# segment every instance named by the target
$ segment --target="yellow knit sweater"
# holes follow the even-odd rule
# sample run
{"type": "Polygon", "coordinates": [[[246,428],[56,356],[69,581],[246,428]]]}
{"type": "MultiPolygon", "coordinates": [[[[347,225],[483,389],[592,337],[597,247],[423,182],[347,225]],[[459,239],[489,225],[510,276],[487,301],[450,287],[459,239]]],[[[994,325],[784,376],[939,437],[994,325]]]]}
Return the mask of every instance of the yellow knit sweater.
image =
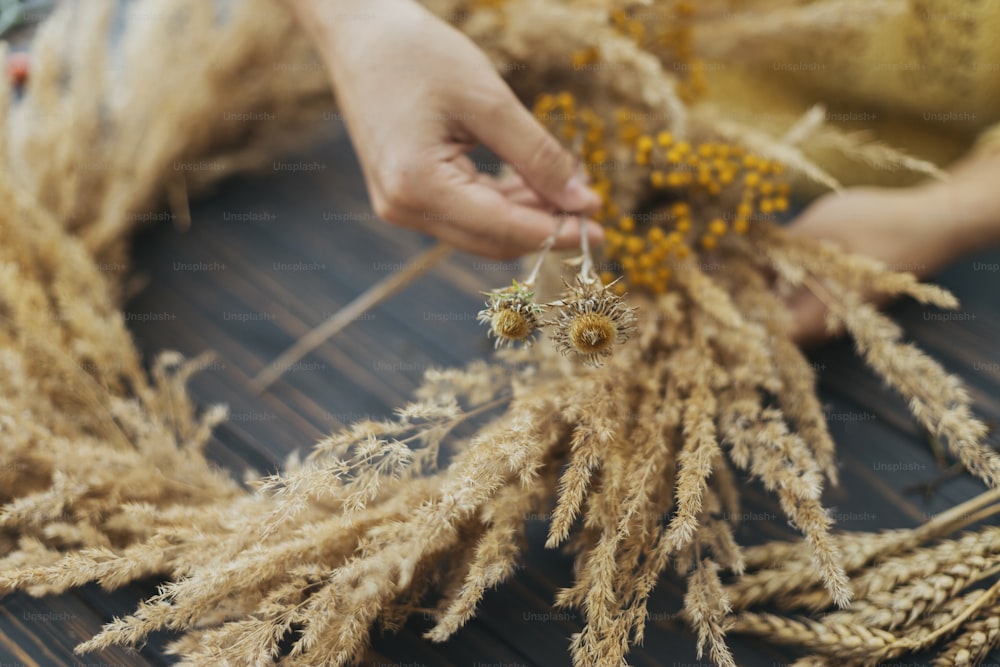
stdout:
{"type": "MultiPolygon", "coordinates": [[[[826,105],[828,121],[846,130],[871,130],[872,136],[944,166],[963,155],[979,140],[982,146],[1000,144],[1000,2],[993,0],[867,0],[851,10],[852,2],[798,2],[794,6],[774,0],[729,1],[730,8],[697,28],[697,51],[703,54],[708,100],[734,113],[734,119],[754,121],[802,112],[818,102],[826,105]]],[[[907,178],[882,170],[864,169],[829,155],[824,163],[843,182],[906,182],[907,178]]]]}

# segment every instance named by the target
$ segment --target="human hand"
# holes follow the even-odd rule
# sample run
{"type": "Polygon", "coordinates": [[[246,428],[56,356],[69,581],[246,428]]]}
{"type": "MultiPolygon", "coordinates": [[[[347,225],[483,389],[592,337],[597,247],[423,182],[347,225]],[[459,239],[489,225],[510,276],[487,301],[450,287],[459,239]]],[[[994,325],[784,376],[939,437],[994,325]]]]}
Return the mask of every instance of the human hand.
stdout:
{"type": "MultiPolygon", "coordinates": [[[[964,254],[1000,244],[1000,188],[996,187],[997,174],[1000,170],[1000,151],[966,157],[952,169],[948,180],[902,189],[878,188],[852,188],[840,194],[830,194],[819,199],[787,228],[790,233],[834,241],[847,251],[868,255],[885,262],[889,269],[914,273],[918,277],[929,276],[964,254]]],[[[796,321],[795,338],[805,345],[821,341],[829,336],[825,329],[826,308],[810,293],[802,289],[788,299],[796,321]]]]}
{"type": "MultiPolygon", "coordinates": [[[[960,253],[956,230],[948,225],[947,215],[943,208],[942,191],[935,187],[918,187],[902,189],[859,187],[821,197],[801,214],[787,229],[790,234],[831,241],[846,251],[865,255],[881,260],[890,270],[911,272],[921,278],[931,274],[944,266],[960,253]]],[[[808,346],[822,341],[831,335],[826,326],[826,306],[807,289],[799,289],[790,295],[788,301],[793,313],[795,324],[794,336],[799,343],[808,346]]]]}
{"type": "MultiPolygon", "coordinates": [[[[532,116],[497,73],[492,63],[469,39],[412,0],[369,0],[362,5],[346,0],[287,0],[313,37],[330,70],[338,100],[360,161],[375,212],[390,222],[429,233],[454,246],[486,257],[511,258],[535,249],[557,229],[557,211],[587,213],[601,203],[577,171],[575,160],[532,116]],[[465,153],[481,142],[512,166],[516,173],[499,178],[479,173],[465,153]]],[[[579,224],[563,225],[554,248],[567,248],[579,243],[579,224]]],[[[600,243],[604,236],[596,222],[587,221],[589,242],[600,243]]]]}

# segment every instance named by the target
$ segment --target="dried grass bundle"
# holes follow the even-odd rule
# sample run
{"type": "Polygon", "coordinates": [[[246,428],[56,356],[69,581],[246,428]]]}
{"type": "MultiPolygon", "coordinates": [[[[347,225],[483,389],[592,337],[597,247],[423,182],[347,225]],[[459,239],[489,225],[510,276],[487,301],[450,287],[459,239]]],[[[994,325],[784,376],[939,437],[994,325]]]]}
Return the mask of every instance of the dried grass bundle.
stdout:
{"type": "MultiPolygon", "coordinates": [[[[208,3],[151,2],[132,4],[119,11],[114,2],[68,3],[43,25],[35,41],[32,82],[19,100],[6,80],[0,87],[0,185],[6,205],[0,215],[0,336],[3,365],[0,399],[0,536],[0,592],[20,587],[18,568],[56,562],[64,555],[96,559],[150,538],[148,511],[178,512],[176,519],[158,518],[182,526],[204,507],[241,496],[240,487],[207,463],[201,452],[213,426],[226,417],[224,407],[212,407],[200,416],[185,392],[186,379],[204,362],[165,352],[146,375],[119,308],[127,232],[155,215],[164,194],[181,193],[177,214],[186,212],[186,193],[237,169],[262,162],[302,130],[294,129],[304,117],[317,114],[329,97],[320,72],[298,78],[292,102],[285,77],[267,76],[275,62],[307,62],[311,55],[298,39],[267,52],[268,36],[293,33],[293,23],[279,10],[233,4],[226,23],[219,25],[208,3]],[[259,136],[246,136],[246,124],[220,122],[226,109],[259,109],[281,119],[259,136]],[[178,69],[179,54],[200,53],[205,60],[178,69]],[[256,70],[263,86],[247,87],[243,78],[256,70]],[[117,38],[111,26],[119,18],[127,26],[117,38]],[[164,86],[148,87],[153,71],[164,86]]],[[[162,568],[162,555],[151,555],[148,564],[128,573],[103,572],[98,578],[112,586],[162,568]]],[[[58,578],[30,585],[33,593],[54,592],[87,580],[71,567],[58,578]]]]}
{"type": "Polygon", "coordinates": [[[831,612],[832,601],[819,580],[793,551],[785,552],[787,567],[783,567],[769,557],[791,544],[758,548],[757,556],[771,551],[758,568],[726,588],[737,612],[732,618],[731,631],[766,636],[771,640],[795,645],[818,653],[795,664],[818,665],[834,664],[873,665],[942,644],[934,665],[978,665],[1000,642],[996,630],[996,597],[999,592],[1000,556],[997,552],[996,526],[986,526],[958,537],[943,539],[948,534],[1000,512],[996,489],[945,512],[914,531],[845,534],[837,539],[846,552],[859,555],[845,561],[848,571],[855,575],[850,584],[856,600],[846,609],[831,612]],[[788,610],[809,610],[813,615],[810,619],[752,611],[757,605],[788,610]]]}
{"type": "MultiPolygon", "coordinates": [[[[330,101],[321,72],[302,66],[295,77],[265,76],[274,64],[315,62],[285,15],[265,2],[232,2],[219,11],[201,0],[144,0],[133,4],[118,40],[110,41],[111,1],[68,5],[46,24],[35,47],[39,65],[25,97],[7,111],[11,90],[2,85],[2,194],[17,205],[0,212],[0,592],[65,590],[92,580],[111,588],[155,572],[168,581],[133,614],[110,624],[80,650],[141,642],[154,630],[181,632],[173,647],[187,665],[344,665],[361,660],[373,628],[398,628],[410,614],[433,604],[436,624],[427,637],[444,641],[472,616],[484,592],[506,580],[517,566],[526,515],[551,513],[548,546],[563,546],[576,556],[576,580],[554,602],[585,612],[585,629],[571,641],[574,664],[619,666],[643,637],[647,598],[665,571],[688,577],[685,606],[701,647],[720,666],[734,664],[724,637],[730,629],[789,639],[825,654],[891,657],[955,634],[942,659],[973,661],[998,640],[995,593],[965,592],[996,572],[993,533],[920,547],[955,527],[942,520],[916,532],[838,536],[820,500],[824,480],[835,480],[835,449],[814,390],[813,370],[789,338],[788,314],[773,288],[799,285],[812,289],[875,371],[909,400],[915,417],[949,444],[965,466],[995,486],[998,456],[982,445],[984,426],[972,416],[967,392],[932,359],[900,341],[900,330],[860,299],[869,291],[954,308],[955,298],[912,277],[803,239],[792,239],[770,220],[788,205],[784,169],[835,188],[838,184],[799,147],[818,131],[813,114],[774,135],[722,120],[698,104],[697,69],[670,67],[692,61],[690,23],[684,18],[668,32],[621,14],[629,5],[613,2],[427,3],[454,19],[494,56],[532,63],[526,76],[512,78],[525,96],[565,86],[573,91],[539,97],[535,112],[580,153],[603,197],[609,248],[594,272],[595,282],[562,292],[555,286],[559,266],[550,260],[537,279],[564,311],[548,328],[564,353],[545,344],[502,351],[495,361],[429,373],[415,401],[387,421],[363,421],[321,441],[305,462],[260,482],[252,494],[212,469],[200,454],[219,409],[198,417],[182,386],[195,365],[168,354],[144,374],[115,302],[118,291],[98,264],[119,262],[127,233],[163,195],[182,212],[186,193],[232,170],[258,164],[330,101]],[[732,535],[738,512],[737,470],[763,482],[804,537],[804,543],[742,551],[732,535]],[[616,325],[613,355],[572,333],[596,311],[616,325]],[[248,136],[246,126],[228,127],[218,117],[228,108],[273,113],[265,133],[248,136]],[[805,622],[746,611],[752,603],[841,611],[805,622]],[[572,63],[617,64],[606,75],[572,79],[572,63]],[[629,309],[611,299],[630,285],[629,309]]],[[[580,273],[591,281],[586,248],[580,273]]]]}

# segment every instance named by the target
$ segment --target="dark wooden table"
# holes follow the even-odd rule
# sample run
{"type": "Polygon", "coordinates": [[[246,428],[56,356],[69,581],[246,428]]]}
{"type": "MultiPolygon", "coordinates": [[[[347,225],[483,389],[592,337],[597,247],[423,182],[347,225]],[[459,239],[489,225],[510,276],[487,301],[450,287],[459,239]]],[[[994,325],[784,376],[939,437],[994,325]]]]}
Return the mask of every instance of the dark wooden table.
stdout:
{"type": "MultiPolygon", "coordinates": [[[[367,315],[287,372],[269,391],[257,397],[247,381],[292,342],[428,245],[430,240],[378,221],[369,208],[361,176],[347,141],[342,138],[316,147],[291,161],[317,162],[319,169],[295,173],[284,171],[234,178],[192,205],[193,226],[185,233],[163,223],[137,236],[134,266],[150,283],[126,305],[129,313],[170,313],[171,320],[131,323],[137,343],[149,358],[166,348],[192,355],[214,349],[218,362],[192,382],[192,393],[201,404],[224,402],[231,407],[231,421],[219,427],[209,449],[212,459],[233,471],[273,472],[292,451],[306,452],[316,439],[347,422],[369,415],[383,416],[405,401],[428,366],[460,364],[490,354],[490,346],[473,317],[481,304],[480,290],[508,282],[518,267],[460,254],[367,315]]],[[[825,496],[842,528],[864,530],[911,526],[983,489],[967,475],[943,483],[927,498],[906,488],[941,476],[926,440],[908,416],[904,404],[867,372],[845,343],[819,349],[812,355],[821,372],[822,394],[840,454],[843,484],[825,496]]],[[[426,621],[416,618],[401,635],[376,639],[377,666],[556,667],[568,665],[567,637],[579,628],[579,616],[554,611],[549,604],[555,590],[571,581],[569,559],[543,548],[545,525],[540,521],[529,526],[530,544],[523,567],[513,582],[488,595],[477,618],[448,643],[435,646],[419,638],[426,621]]],[[[109,594],[92,586],[60,597],[37,599],[15,594],[0,601],[0,667],[55,665],[115,667],[172,664],[162,650],[167,637],[156,636],[140,651],[112,650],[76,657],[71,649],[113,617],[126,613],[157,584],[150,580],[109,594]]],[[[936,321],[912,303],[892,309],[915,340],[968,382],[982,417],[1000,420],[1000,274],[993,269],[1000,257],[996,252],[964,260],[938,277],[963,300],[964,321],[936,321]]],[[[652,626],[644,646],[633,651],[632,665],[684,667],[709,663],[696,660],[692,636],[671,620],[680,603],[678,581],[665,580],[651,603],[652,626]]],[[[746,544],[792,534],[772,497],[753,485],[743,493],[747,516],[737,535],[746,544]]],[[[792,653],[754,640],[732,639],[741,665],[771,667],[787,664],[792,653]]]]}

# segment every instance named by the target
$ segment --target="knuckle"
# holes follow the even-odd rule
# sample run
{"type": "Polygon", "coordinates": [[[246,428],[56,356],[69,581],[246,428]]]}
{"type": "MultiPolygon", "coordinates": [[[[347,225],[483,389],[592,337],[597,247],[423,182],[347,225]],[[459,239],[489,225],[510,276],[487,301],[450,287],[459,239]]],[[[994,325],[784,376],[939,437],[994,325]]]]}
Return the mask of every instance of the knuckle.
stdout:
{"type": "Polygon", "coordinates": [[[387,197],[382,194],[380,190],[376,189],[372,191],[372,207],[376,215],[380,218],[388,222],[397,223],[398,214],[396,209],[390,203],[387,197]]]}
{"type": "Polygon", "coordinates": [[[405,210],[422,207],[425,190],[422,184],[424,172],[420,165],[413,163],[408,163],[383,170],[379,175],[381,205],[391,215],[398,215],[405,210]]]}
{"type": "Polygon", "coordinates": [[[478,114],[491,121],[497,121],[509,115],[512,103],[517,103],[516,99],[512,100],[512,95],[501,81],[491,81],[489,82],[479,82],[479,84],[466,89],[462,94],[466,107],[474,111],[478,114]]]}
{"type": "Polygon", "coordinates": [[[524,166],[528,172],[554,185],[562,185],[556,181],[563,180],[564,175],[572,171],[572,159],[558,141],[545,131],[536,141],[535,145],[529,154],[529,163],[524,166]]]}
{"type": "Polygon", "coordinates": [[[372,205],[374,212],[381,219],[395,225],[408,228],[413,228],[412,213],[407,207],[401,206],[395,201],[386,196],[384,193],[377,193],[373,198],[372,205]]]}

